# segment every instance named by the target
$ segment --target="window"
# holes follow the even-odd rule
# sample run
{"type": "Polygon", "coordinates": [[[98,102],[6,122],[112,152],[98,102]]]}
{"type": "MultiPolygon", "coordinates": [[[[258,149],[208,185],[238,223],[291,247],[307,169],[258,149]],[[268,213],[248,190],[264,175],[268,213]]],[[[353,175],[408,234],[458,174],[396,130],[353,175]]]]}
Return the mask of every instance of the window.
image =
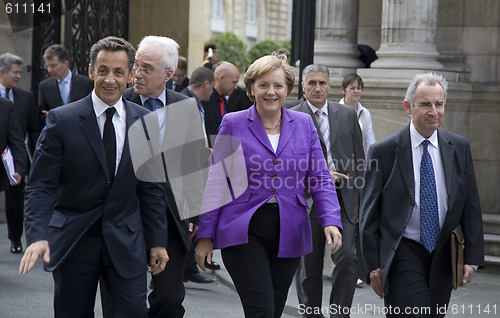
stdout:
{"type": "Polygon", "coordinates": [[[223,15],[223,0],[213,0],[212,5],[213,3],[213,9],[212,7],[213,12],[212,13],[213,17],[222,17],[223,15]]]}
{"type": "Polygon", "coordinates": [[[256,0],[247,0],[247,22],[255,22],[256,20],[256,9],[257,5],[256,4],[256,0]]]}

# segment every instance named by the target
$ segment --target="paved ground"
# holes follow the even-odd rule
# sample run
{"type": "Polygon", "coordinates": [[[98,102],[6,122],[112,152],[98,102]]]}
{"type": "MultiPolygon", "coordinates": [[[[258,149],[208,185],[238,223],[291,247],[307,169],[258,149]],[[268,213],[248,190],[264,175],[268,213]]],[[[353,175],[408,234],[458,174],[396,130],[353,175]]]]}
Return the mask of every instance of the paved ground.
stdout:
{"type": "MultiPolygon", "coordinates": [[[[40,261],[34,270],[25,276],[18,276],[18,266],[21,256],[9,253],[10,242],[7,238],[7,230],[4,213],[0,210],[0,317],[5,318],[23,317],[42,318],[53,316],[52,305],[52,299],[53,283],[51,274],[44,272],[40,261]]],[[[214,258],[222,266],[221,270],[202,274],[216,278],[216,282],[209,284],[186,283],[186,298],[184,304],[186,308],[186,318],[205,318],[209,317],[240,318],[244,316],[238,296],[234,290],[231,280],[223,265],[219,251],[215,251],[214,258]]],[[[478,272],[475,276],[473,282],[466,287],[453,292],[448,317],[500,317],[500,275],[494,275],[478,272]]],[[[363,284],[360,288],[357,288],[351,313],[352,318],[376,318],[383,317],[383,303],[367,285],[363,284]]],[[[294,285],[291,286],[284,317],[298,317],[298,303],[294,285]]],[[[326,315],[328,309],[328,301],[331,285],[329,280],[324,280],[323,309],[326,315]]],[[[96,317],[103,317],[98,304],[96,310],[96,317]]]]}

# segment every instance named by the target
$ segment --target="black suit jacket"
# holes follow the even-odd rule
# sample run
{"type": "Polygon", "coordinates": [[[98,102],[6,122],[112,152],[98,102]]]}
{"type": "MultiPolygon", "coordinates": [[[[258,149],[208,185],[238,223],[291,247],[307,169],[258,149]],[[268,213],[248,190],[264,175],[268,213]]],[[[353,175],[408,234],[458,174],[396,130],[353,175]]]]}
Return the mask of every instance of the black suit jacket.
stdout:
{"type": "Polygon", "coordinates": [[[26,91],[17,88],[13,88],[14,103],[16,115],[18,121],[22,132],[22,136],[28,135],[28,148],[30,152],[30,156],[34,155],[34,151],[37,140],[40,133],[40,127],[38,113],[38,107],[35,100],[34,93],[26,91]]]}
{"type": "MultiPolygon", "coordinates": [[[[367,272],[368,273],[380,267],[385,295],[389,294],[387,278],[393,258],[401,240],[415,203],[413,166],[409,125],[372,145],[369,149],[365,174],[365,186],[362,191],[360,222],[361,245],[367,272]]],[[[482,219],[478,193],[469,142],[460,136],[441,128],[437,130],[439,147],[444,169],[448,200],[448,211],[438,239],[431,265],[429,282],[431,290],[451,290],[450,233],[461,223],[465,238],[465,264],[484,266],[484,245],[482,219]]]]}
{"type": "MultiPolygon", "coordinates": [[[[23,177],[26,171],[26,152],[23,135],[21,129],[17,120],[13,103],[10,100],[0,97],[0,152],[3,152],[7,146],[9,146],[14,160],[15,171],[23,177]]],[[[3,164],[0,167],[0,191],[8,189],[10,185],[3,164]]]]}
{"type": "MultiPolygon", "coordinates": [[[[363,174],[363,168],[364,153],[362,141],[362,135],[354,108],[334,102],[328,101],[328,115],[330,131],[330,144],[332,158],[336,166],[337,171],[349,176],[349,180],[337,185],[337,190],[341,195],[344,209],[351,223],[355,224],[358,222],[360,195],[360,189],[358,183],[362,185],[361,181],[363,174]]],[[[316,115],[312,112],[307,102],[303,103],[291,109],[309,114],[312,118],[318,134],[325,158],[326,158],[326,147],[316,119],[316,115]]]]}
{"type": "MultiPolygon", "coordinates": [[[[62,105],[62,99],[61,99],[57,80],[53,78],[48,78],[39,83],[38,98],[38,102],[40,111],[44,110],[48,111],[62,105]]],[[[84,76],[73,72],[70,87],[70,91],[69,102],[74,102],[87,96],[94,88],[94,83],[88,76],[84,76]]],[[[43,126],[45,122],[45,115],[40,114],[41,122],[43,126]]]]}
{"type": "MultiPolygon", "coordinates": [[[[165,199],[167,206],[167,213],[169,213],[169,219],[175,221],[176,228],[178,231],[181,239],[185,246],[189,250],[191,243],[189,232],[189,221],[185,220],[181,220],[174,197],[173,192],[171,186],[169,182],[163,184],[165,195],[165,199]]],[[[167,88],[166,93],[166,106],[188,98],[186,95],[181,94],[167,88]]],[[[141,100],[139,95],[134,91],[133,87],[129,87],[131,88],[127,88],[123,96],[128,100],[142,106],[141,100]]],[[[173,229],[171,225],[169,225],[169,229],[173,229]]]]}
{"type": "MultiPolygon", "coordinates": [[[[167,224],[163,191],[159,184],[141,182],[136,178],[132,164],[128,136],[126,135],[121,159],[112,185],[108,173],[104,147],[90,95],[83,99],[51,110],[47,118],[47,123],[39,138],[26,191],[25,210],[26,237],[28,245],[38,240],[48,240],[50,248],[50,263],[45,265],[46,271],[52,271],[64,261],[85,231],[102,216],[102,234],[112,261],[119,275],[126,279],[134,278],[145,272],[148,266],[146,250],[155,247],[166,247],[166,236],[167,224]]],[[[149,111],[123,99],[126,112],[126,130],[149,111]]]]}
{"type": "MultiPolygon", "coordinates": [[[[189,86],[189,81],[191,80],[187,77],[186,76],[181,84],[181,85],[176,86],[175,89],[176,92],[180,92],[182,91],[189,86]]],[[[172,90],[173,84],[173,79],[171,78],[166,84],[166,88],[172,90]]]]}
{"type": "Polygon", "coordinates": [[[229,97],[227,101],[227,110],[228,112],[232,112],[247,109],[251,106],[253,105],[253,103],[249,98],[246,93],[246,89],[239,87],[229,96],[229,97]]]}

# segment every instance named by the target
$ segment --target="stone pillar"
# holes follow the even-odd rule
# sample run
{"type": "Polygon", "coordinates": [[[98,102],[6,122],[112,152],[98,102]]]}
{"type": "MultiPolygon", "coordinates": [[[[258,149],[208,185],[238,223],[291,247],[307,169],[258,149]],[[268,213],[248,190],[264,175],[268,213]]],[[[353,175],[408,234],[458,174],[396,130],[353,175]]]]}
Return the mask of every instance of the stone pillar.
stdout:
{"type": "Polygon", "coordinates": [[[358,10],[359,4],[359,0],[317,0],[316,5],[315,46],[314,63],[323,64],[328,67],[354,69],[365,66],[359,59],[360,54],[357,45],[358,10]]]}
{"type": "Polygon", "coordinates": [[[437,51],[435,41],[437,25],[437,18],[438,0],[383,0],[381,35],[381,44],[379,50],[377,51],[378,59],[371,64],[372,68],[398,69],[443,70],[443,65],[437,61],[439,54],[437,51]]]}

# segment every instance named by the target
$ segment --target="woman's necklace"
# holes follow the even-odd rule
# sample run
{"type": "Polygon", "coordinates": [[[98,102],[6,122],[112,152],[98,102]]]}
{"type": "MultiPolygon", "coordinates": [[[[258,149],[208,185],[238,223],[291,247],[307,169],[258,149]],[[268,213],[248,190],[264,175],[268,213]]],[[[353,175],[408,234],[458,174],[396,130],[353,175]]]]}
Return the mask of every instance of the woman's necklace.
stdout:
{"type": "Polygon", "coordinates": [[[264,126],[265,129],[271,130],[275,129],[281,125],[281,117],[277,124],[272,127],[268,127],[264,126]]]}

